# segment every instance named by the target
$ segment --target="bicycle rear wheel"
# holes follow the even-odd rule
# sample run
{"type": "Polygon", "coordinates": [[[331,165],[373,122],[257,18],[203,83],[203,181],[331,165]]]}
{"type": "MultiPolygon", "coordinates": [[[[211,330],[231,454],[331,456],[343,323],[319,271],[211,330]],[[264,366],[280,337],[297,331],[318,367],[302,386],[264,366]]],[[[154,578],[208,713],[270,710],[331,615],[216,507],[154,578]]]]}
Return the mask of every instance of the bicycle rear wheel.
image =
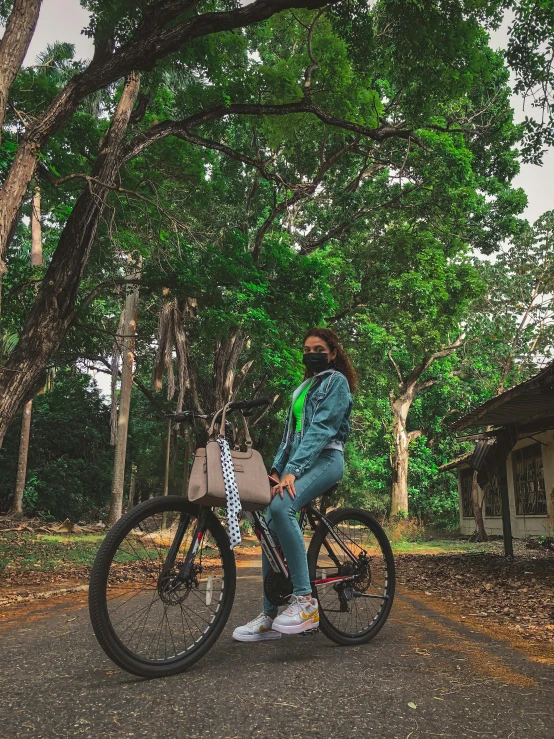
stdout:
{"type": "Polygon", "coordinates": [[[366,643],[376,636],[386,621],[392,606],[395,587],[395,568],[393,554],[386,534],[372,515],[365,511],[354,509],[338,509],[326,515],[332,526],[321,520],[314,534],[308,550],[308,566],[314,595],[319,601],[319,627],[328,638],[341,645],[354,645],[366,643]]]}
{"type": "Polygon", "coordinates": [[[94,632],[103,650],[118,666],[131,673],[143,677],[162,677],[182,672],[203,656],[213,645],[227,622],[233,602],[236,583],[235,561],[225,530],[211,511],[191,504],[178,495],[148,500],[131,510],[109,531],[98,552],[92,569],[89,590],[89,611],[94,632]],[[189,576],[182,582],[177,576],[189,552],[189,576]],[[193,557],[193,540],[199,543],[193,557]],[[203,523],[199,531],[199,515],[203,523]]]}

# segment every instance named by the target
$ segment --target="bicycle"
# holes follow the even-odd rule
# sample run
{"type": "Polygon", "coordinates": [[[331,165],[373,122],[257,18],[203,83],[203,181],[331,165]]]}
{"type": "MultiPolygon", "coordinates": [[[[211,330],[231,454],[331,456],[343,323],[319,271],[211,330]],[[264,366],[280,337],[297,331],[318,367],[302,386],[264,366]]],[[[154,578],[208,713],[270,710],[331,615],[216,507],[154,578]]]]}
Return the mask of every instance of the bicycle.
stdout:
{"type": "MultiPolygon", "coordinates": [[[[184,671],[205,655],[217,640],[226,624],[233,604],[236,584],[236,563],[226,532],[213,509],[194,505],[181,496],[165,496],[145,501],[128,512],[111,528],[101,545],[92,568],[89,589],[89,611],[94,632],[102,649],[119,667],[137,676],[149,678],[169,676],[184,671]]],[[[299,522],[303,533],[308,523],[313,532],[307,555],[313,596],[318,599],[320,615],[319,628],[331,641],[344,646],[365,644],[375,637],[387,620],[393,602],[395,586],[395,564],[388,538],[376,519],[367,511],[355,509],[335,509],[326,514],[326,492],[319,510],[312,503],[301,510],[299,522]]],[[[292,589],[288,568],[277,538],[260,512],[246,512],[246,516],[271,564],[271,569],[264,581],[265,592],[272,603],[281,607],[289,601],[292,589]]],[[[229,410],[244,412],[269,403],[267,399],[235,402],[229,410]]],[[[186,412],[173,417],[179,422],[214,416],[186,412]]]]}

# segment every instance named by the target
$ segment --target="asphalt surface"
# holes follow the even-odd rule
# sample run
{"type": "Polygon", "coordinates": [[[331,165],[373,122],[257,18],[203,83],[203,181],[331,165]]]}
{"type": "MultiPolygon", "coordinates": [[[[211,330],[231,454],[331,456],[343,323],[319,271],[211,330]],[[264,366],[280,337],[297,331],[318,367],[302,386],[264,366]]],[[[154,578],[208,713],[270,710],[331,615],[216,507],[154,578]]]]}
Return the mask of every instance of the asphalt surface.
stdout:
{"type": "Polygon", "coordinates": [[[405,592],[397,597],[388,623],[374,641],[364,647],[340,648],[320,634],[284,637],[278,641],[244,645],[231,640],[231,629],[259,613],[259,581],[255,570],[241,569],[239,574],[236,603],[223,635],[208,655],[184,674],[163,680],[144,681],[118,670],[97,646],[89,624],[85,593],[46,600],[5,617],[0,632],[0,737],[136,737],[194,739],[233,739],[318,737],[337,739],[356,737],[415,739],[426,737],[499,737],[507,739],[554,738],[554,672],[551,659],[527,655],[503,642],[469,627],[414,593],[405,592]]]}

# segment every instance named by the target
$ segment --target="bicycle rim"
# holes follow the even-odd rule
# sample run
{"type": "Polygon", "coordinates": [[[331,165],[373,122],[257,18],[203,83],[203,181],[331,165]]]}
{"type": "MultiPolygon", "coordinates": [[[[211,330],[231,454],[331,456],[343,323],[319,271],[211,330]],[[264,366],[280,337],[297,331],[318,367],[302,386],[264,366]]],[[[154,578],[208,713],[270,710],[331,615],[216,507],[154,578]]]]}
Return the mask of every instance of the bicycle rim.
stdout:
{"type": "Polygon", "coordinates": [[[329,638],[342,645],[365,643],[374,637],[385,623],[391,608],[394,595],[395,579],[394,560],[388,539],[377,521],[366,511],[347,509],[332,512],[327,518],[332,522],[332,532],[323,522],[318,526],[308,552],[308,561],[314,596],[318,598],[320,613],[320,628],[329,638]]]}
{"type": "Polygon", "coordinates": [[[213,514],[206,510],[207,524],[192,563],[191,575],[184,584],[174,580],[190,549],[201,509],[176,496],[148,500],[127,514],[110,530],[99,551],[93,567],[89,592],[91,619],[95,633],[103,649],[117,664],[133,674],[150,677],[173,674],[187,668],[210,648],[225,625],[231,609],[235,587],[235,563],[225,531],[213,514]],[[168,555],[173,545],[175,556],[168,570],[168,555]]]}

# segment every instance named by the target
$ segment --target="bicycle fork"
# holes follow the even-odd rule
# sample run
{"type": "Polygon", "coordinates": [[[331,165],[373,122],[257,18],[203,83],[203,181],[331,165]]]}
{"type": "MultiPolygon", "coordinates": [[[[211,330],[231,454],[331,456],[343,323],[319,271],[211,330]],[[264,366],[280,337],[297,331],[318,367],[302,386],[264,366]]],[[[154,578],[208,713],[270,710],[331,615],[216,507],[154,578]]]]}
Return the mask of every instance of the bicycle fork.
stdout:
{"type": "Polygon", "coordinates": [[[170,592],[178,588],[190,579],[192,572],[192,565],[198,549],[202,542],[207,526],[209,508],[201,508],[198,517],[197,522],[192,537],[191,544],[186,555],[185,560],[174,578],[167,579],[167,575],[172,569],[179,551],[185,534],[191,522],[191,515],[185,513],[181,514],[178,527],[172,543],[164,562],[160,576],[160,582],[164,582],[163,588],[166,592],[170,592]]]}

